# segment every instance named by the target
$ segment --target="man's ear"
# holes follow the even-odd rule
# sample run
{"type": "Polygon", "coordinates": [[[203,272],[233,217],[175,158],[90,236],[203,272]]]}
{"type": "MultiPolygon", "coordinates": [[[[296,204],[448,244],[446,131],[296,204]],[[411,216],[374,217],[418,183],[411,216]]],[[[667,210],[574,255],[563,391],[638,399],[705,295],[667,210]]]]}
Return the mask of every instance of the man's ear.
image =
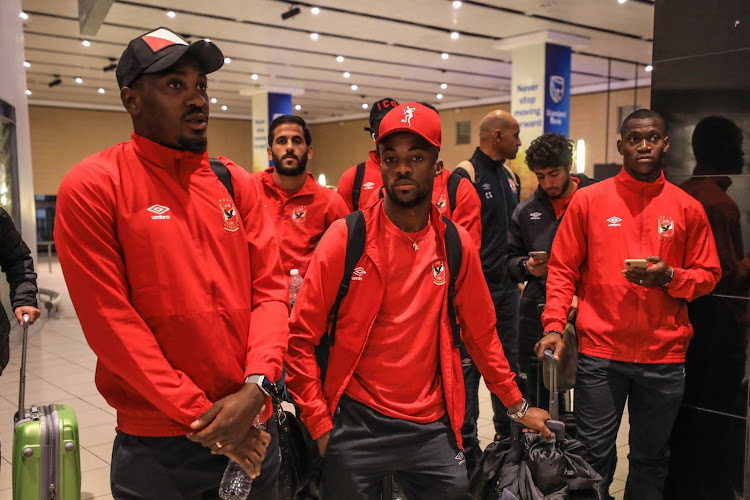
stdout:
{"type": "Polygon", "coordinates": [[[665,136],[664,140],[665,146],[663,151],[665,154],[668,150],[670,145],[670,141],[668,136],[665,136]]]}
{"type": "Polygon", "coordinates": [[[308,160],[312,159],[313,155],[313,146],[311,145],[309,146],[308,147],[307,154],[307,158],[308,160]]]}
{"type": "Polygon", "coordinates": [[[623,143],[621,139],[617,141],[617,150],[620,155],[623,155],[623,153],[622,149],[623,143]]]}
{"type": "Polygon", "coordinates": [[[272,150],[270,146],[267,147],[267,152],[268,160],[273,161],[272,152],[272,150]]]}
{"type": "Polygon", "coordinates": [[[435,177],[439,176],[443,170],[444,168],[444,164],[442,159],[437,159],[436,163],[435,164],[436,168],[435,177]]]}
{"type": "Polygon", "coordinates": [[[142,108],[142,100],[137,91],[129,87],[123,87],[120,91],[121,102],[126,110],[131,116],[133,118],[137,117],[140,113],[142,108]]]}

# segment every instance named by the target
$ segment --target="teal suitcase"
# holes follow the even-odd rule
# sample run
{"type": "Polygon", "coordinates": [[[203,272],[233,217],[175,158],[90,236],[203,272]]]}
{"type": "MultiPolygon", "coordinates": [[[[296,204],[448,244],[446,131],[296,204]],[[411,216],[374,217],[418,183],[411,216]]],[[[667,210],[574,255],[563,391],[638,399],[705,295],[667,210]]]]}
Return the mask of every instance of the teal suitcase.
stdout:
{"type": "Polygon", "coordinates": [[[81,475],[78,425],[74,410],[68,405],[54,404],[24,408],[25,384],[25,369],[28,328],[28,318],[24,315],[24,325],[19,398],[19,410],[15,417],[12,472],[13,500],[81,500],[81,475]]]}

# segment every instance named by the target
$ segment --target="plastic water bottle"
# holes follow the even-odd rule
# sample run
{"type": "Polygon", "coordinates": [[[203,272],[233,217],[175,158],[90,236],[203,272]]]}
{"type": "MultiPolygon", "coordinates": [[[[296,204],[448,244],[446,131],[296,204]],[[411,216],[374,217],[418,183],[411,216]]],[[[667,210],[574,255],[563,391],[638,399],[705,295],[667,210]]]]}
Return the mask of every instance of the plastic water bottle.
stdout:
{"type": "Polygon", "coordinates": [[[299,274],[298,269],[291,269],[290,274],[289,284],[290,300],[290,305],[293,307],[296,301],[296,299],[302,285],[303,279],[299,274]]]}
{"type": "MultiPolygon", "coordinates": [[[[249,477],[241,465],[230,459],[229,463],[223,475],[219,488],[219,497],[223,500],[247,500],[251,491],[253,479],[249,477]]],[[[261,430],[265,430],[267,424],[260,419],[265,407],[263,407],[253,422],[253,426],[261,430]]]]}

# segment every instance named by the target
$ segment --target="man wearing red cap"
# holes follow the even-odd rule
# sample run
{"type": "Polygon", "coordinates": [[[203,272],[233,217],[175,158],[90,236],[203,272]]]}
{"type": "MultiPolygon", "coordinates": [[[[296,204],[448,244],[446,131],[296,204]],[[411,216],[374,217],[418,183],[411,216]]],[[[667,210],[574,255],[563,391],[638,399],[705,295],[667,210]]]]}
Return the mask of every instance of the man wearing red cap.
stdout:
{"type": "MultiPolygon", "coordinates": [[[[325,333],[329,312],[343,277],[348,227],[343,219],[334,223],[316,248],[290,322],[291,332],[287,358],[288,386],[323,457],[322,498],[376,498],[383,477],[392,473],[409,498],[470,499],[460,433],[464,417],[464,390],[459,351],[453,341],[448,312],[448,276],[445,242],[446,223],[430,201],[441,139],[440,119],[435,110],[411,101],[393,109],[382,119],[377,140],[385,198],[364,210],[366,231],[365,250],[353,273],[347,297],[341,303],[335,337],[322,381],[315,351],[325,333]]],[[[478,252],[466,230],[456,225],[462,248],[462,264],[458,272],[453,303],[462,328],[461,339],[481,370],[489,389],[500,397],[514,418],[525,426],[549,435],[544,423],[550,416],[543,410],[528,407],[516,385],[496,333],[493,307],[483,276],[478,252]]]]}
{"type": "Polygon", "coordinates": [[[269,419],[266,433],[251,426],[256,415],[267,421],[271,413],[268,379],[278,380],[287,342],[287,290],[273,227],[247,172],[227,159],[221,159],[230,175],[233,194],[211,169],[206,149],[206,130],[209,113],[206,75],[221,68],[224,58],[217,46],[203,39],[189,44],[164,27],[132,40],[119,59],[116,74],[123,104],[132,119],[134,131],[129,141],[113,146],[80,162],[65,177],[58,192],[55,240],[66,282],[88,343],[98,358],[95,383],[107,402],[117,410],[118,432],[113,446],[111,480],[113,498],[215,498],[229,456],[242,465],[253,480],[253,500],[278,498],[278,434],[274,419],[269,419]]]}

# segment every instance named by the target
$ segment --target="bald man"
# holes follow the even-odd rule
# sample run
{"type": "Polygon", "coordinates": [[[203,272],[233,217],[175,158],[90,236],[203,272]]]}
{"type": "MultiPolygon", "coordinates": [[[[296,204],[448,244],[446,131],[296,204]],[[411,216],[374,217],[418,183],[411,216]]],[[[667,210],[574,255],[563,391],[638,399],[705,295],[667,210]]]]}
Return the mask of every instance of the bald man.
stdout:
{"type": "MultiPolygon", "coordinates": [[[[496,313],[498,334],[512,370],[518,374],[518,316],[520,293],[517,284],[507,276],[504,256],[508,242],[507,236],[511,215],[519,202],[520,178],[504,164],[506,160],[514,159],[521,144],[519,124],[509,112],[496,110],[487,114],[480,123],[479,145],[470,159],[459,164],[454,171],[472,180],[482,202],[481,212],[482,230],[480,256],[485,278],[491,294],[496,313]]],[[[462,433],[466,451],[467,467],[471,473],[481,453],[477,440],[478,396],[479,373],[465,350],[462,355],[466,394],[466,413],[462,433]]],[[[506,409],[497,397],[492,396],[493,420],[497,439],[509,435],[510,421],[506,409]]]]}

